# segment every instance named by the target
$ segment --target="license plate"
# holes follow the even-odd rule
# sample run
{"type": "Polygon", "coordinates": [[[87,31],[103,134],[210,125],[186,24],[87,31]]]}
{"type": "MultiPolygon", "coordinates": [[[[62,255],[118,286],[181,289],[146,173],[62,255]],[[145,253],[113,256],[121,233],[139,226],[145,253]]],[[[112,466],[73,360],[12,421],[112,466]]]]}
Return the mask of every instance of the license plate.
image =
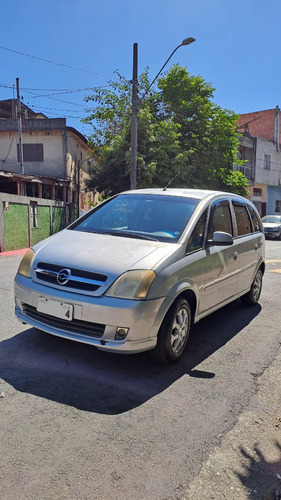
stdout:
{"type": "Polygon", "coordinates": [[[41,313],[47,314],[58,318],[67,320],[71,321],[73,317],[73,305],[61,302],[50,300],[43,297],[39,297],[37,304],[37,311],[41,313]]]}

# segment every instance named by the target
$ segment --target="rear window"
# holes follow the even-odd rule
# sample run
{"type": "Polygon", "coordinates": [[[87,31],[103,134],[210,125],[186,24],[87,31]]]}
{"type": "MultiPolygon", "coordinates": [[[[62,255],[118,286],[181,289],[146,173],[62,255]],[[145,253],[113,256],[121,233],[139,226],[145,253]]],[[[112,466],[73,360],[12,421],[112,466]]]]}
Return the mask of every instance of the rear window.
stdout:
{"type": "Polygon", "coordinates": [[[262,229],[261,225],[260,220],[257,215],[253,208],[251,206],[247,206],[248,211],[249,211],[252,222],[253,230],[255,232],[261,232],[262,230],[262,229]]]}
{"type": "Polygon", "coordinates": [[[208,232],[208,240],[212,239],[214,232],[218,231],[223,232],[229,233],[229,234],[233,235],[232,221],[231,217],[230,208],[228,200],[219,200],[213,204],[209,223],[208,232]]]}
{"type": "Polygon", "coordinates": [[[100,205],[84,217],[70,226],[69,229],[78,231],[111,234],[119,236],[131,237],[161,241],[177,242],[200,200],[191,198],[173,196],[136,194],[132,195],[125,194],[121,194],[100,205]]]}
{"type": "Polygon", "coordinates": [[[239,236],[252,233],[252,222],[248,211],[247,210],[246,205],[243,204],[238,201],[234,200],[233,199],[233,203],[236,220],[238,237],[239,236]]]}

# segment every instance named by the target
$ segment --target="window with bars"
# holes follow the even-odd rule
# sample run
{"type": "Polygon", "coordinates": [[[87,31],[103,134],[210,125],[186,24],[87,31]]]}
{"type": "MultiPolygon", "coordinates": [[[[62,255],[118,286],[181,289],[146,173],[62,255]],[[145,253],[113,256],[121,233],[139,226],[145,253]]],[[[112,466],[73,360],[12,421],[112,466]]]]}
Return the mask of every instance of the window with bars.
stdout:
{"type": "Polygon", "coordinates": [[[262,189],[260,188],[253,188],[253,195],[258,197],[262,197],[262,189]]]}

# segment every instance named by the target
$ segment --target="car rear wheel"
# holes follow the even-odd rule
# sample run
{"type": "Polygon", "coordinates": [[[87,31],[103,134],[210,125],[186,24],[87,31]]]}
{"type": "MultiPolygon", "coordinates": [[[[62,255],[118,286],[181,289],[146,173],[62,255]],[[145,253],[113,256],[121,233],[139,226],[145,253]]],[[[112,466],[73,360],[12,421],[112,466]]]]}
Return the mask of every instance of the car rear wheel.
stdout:
{"type": "Polygon", "coordinates": [[[248,293],[247,293],[241,297],[242,302],[247,305],[254,305],[258,303],[260,296],[262,288],[262,281],[263,275],[261,270],[260,268],[257,272],[253,281],[250,289],[248,293]]]}
{"type": "Polygon", "coordinates": [[[151,353],[155,360],[164,363],[171,363],[180,359],[186,346],[190,330],[192,319],[191,310],[189,304],[184,298],[176,300],[164,319],[159,331],[157,344],[155,348],[151,353]]]}

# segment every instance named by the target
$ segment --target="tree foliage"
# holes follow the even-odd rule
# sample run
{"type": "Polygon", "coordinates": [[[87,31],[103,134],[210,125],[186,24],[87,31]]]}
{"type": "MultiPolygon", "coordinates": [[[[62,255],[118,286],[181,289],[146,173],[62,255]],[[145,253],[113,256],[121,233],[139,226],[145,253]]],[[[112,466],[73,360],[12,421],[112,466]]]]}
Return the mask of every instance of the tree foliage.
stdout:
{"type": "MultiPolygon", "coordinates": [[[[233,172],[233,163],[240,163],[237,157],[238,145],[238,134],[234,131],[238,116],[232,112],[221,108],[213,102],[214,89],[199,76],[191,76],[182,66],[174,65],[167,74],[158,80],[157,89],[149,90],[148,69],[140,75],[138,83],[139,102],[138,113],[138,148],[137,159],[139,176],[138,187],[163,187],[169,184],[174,187],[183,187],[227,190],[247,195],[247,179],[239,172],[233,172]]],[[[109,88],[98,89],[85,100],[93,104],[93,109],[84,122],[92,125],[93,131],[89,139],[97,163],[90,173],[88,187],[109,195],[130,188],[130,140],[131,112],[131,84],[116,71],[116,80],[109,82],[109,88]]]]}

